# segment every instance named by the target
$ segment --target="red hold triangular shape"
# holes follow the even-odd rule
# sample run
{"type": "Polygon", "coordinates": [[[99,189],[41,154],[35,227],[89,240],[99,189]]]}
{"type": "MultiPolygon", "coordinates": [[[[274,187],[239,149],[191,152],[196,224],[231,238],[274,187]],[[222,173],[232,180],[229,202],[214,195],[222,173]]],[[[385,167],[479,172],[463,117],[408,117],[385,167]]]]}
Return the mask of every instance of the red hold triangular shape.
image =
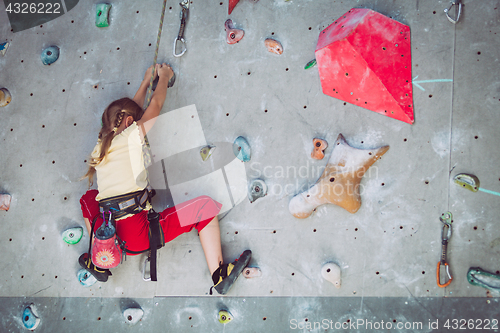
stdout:
{"type": "Polygon", "coordinates": [[[230,15],[237,4],[238,4],[239,0],[229,0],[228,15],[230,15]]]}
{"type": "Polygon", "coordinates": [[[373,10],[360,8],[350,10],[320,33],[315,53],[323,92],[328,95],[387,116],[412,124],[414,121],[412,91],[410,28],[373,10]]]}

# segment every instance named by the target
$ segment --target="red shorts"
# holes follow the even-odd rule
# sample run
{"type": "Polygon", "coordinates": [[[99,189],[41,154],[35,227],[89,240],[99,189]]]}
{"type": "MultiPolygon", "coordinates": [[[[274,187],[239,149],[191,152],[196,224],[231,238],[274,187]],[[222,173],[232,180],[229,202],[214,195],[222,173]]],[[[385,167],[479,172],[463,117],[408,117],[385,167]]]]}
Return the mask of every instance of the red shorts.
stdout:
{"type": "MultiPolygon", "coordinates": [[[[184,233],[189,232],[195,228],[200,232],[220,211],[222,205],[208,196],[201,196],[164,210],[159,213],[161,216],[160,223],[163,229],[165,242],[169,242],[184,233]]],[[[116,227],[117,235],[121,240],[126,242],[126,249],[132,251],[142,251],[149,248],[149,223],[146,210],[132,216],[116,221],[116,227]]],[[[94,200],[98,193],[98,190],[89,190],[82,196],[80,200],[83,217],[89,219],[90,223],[96,215],[100,215],[98,201],[94,200]]],[[[96,220],[94,231],[103,223],[102,216],[96,220]]]]}

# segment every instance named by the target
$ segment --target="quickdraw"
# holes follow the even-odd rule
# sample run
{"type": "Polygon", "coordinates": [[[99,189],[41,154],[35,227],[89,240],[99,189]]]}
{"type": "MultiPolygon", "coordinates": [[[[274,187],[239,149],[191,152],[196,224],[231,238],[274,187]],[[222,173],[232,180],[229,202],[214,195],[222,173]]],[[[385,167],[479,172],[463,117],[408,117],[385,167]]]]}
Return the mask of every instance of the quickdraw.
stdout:
{"type": "Polygon", "coordinates": [[[184,38],[184,33],[185,27],[189,12],[189,3],[191,3],[187,0],[185,0],[178,4],[181,6],[180,18],[181,20],[180,27],[178,35],[174,41],[173,46],[173,56],[176,57],[181,57],[187,50],[186,46],[186,42],[184,38]],[[177,42],[181,42],[182,46],[182,51],[179,53],[177,53],[177,47],[179,43],[177,42]]]}
{"type": "Polygon", "coordinates": [[[442,240],[442,246],[441,259],[437,265],[437,285],[442,288],[446,287],[452,282],[453,278],[450,273],[449,269],[450,265],[446,262],[447,252],[447,245],[452,233],[451,224],[453,222],[452,217],[452,212],[446,212],[440,217],[440,221],[444,224],[443,226],[441,238],[442,240]],[[440,270],[443,265],[446,269],[446,273],[448,277],[448,281],[443,284],[441,284],[440,270]]]}

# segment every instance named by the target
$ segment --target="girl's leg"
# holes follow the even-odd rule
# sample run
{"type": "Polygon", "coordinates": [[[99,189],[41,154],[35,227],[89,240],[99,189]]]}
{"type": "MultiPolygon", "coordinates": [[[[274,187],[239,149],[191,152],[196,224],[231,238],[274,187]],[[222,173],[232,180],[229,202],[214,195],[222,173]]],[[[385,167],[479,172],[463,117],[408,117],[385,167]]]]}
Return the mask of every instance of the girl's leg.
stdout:
{"type": "Polygon", "coordinates": [[[92,234],[91,233],[91,223],[88,218],[84,218],[85,224],[90,238],[91,236],[92,238],[92,244],[94,239],[94,238],[92,234]]]}
{"type": "Polygon", "coordinates": [[[91,231],[91,224],[88,218],[84,218],[85,224],[89,235],[90,237],[91,231]]]}
{"type": "Polygon", "coordinates": [[[211,275],[216,271],[223,262],[222,252],[221,247],[221,241],[219,224],[218,217],[215,215],[214,219],[199,232],[200,241],[205,254],[206,259],[208,266],[211,275]]]}

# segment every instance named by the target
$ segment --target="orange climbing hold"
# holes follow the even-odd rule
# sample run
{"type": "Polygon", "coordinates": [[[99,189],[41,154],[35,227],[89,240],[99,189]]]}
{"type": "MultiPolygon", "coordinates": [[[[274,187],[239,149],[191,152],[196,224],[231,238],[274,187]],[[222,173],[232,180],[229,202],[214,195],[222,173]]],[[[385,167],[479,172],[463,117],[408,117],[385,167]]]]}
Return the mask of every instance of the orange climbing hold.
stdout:
{"type": "Polygon", "coordinates": [[[274,53],[280,55],[283,53],[283,48],[280,42],[275,40],[271,38],[267,38],[265,41],[265,45],[267,48],[269,52],[274,53]]]}
{"type": "Polygon", "coordinates": [[[328,143],[324,140],[318,138],[314,138],[313,141],[314,148],[312,154],[311,152],[311,157],[315,159],[320,160],[324,158],[324,150],[328,147],[328,143]]]}
{"type": "Polygon", "coordinates": [[[305,218],[309,216],[320,206],[328,203],[337,205],[345,209],[351,213],[357,212],[361,205],[361,197],[359,187],[361,180],[363,176],[370,166],[389,150],[389,146],[385,146],[373,149],[360,149],[352,147],[346,142],[342,134],[339,134],[334,146],[331,156],[322,175],[314,186],[292,198],[289,204],[289,210],[294,217],[301,218],[305,218]]]}

